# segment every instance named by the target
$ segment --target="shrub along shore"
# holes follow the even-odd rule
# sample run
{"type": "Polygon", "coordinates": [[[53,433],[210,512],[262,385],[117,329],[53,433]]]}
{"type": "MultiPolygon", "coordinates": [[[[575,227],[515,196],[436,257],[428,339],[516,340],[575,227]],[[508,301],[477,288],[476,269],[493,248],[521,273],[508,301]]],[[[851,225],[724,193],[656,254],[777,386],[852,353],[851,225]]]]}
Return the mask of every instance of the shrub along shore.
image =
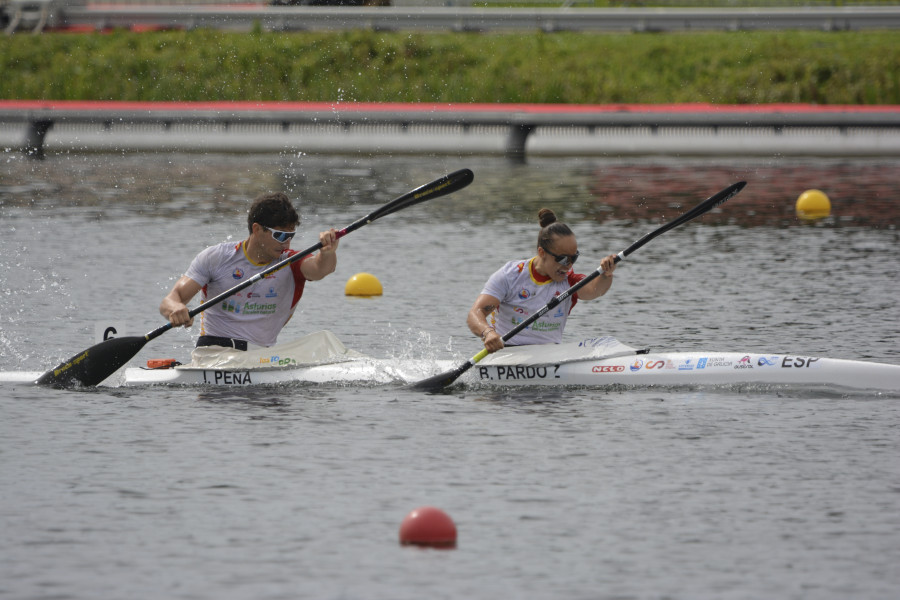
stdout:
{"type": "Polygon", "coordinates": [[[900,104],[900,45],[895,31],[837,32],[726,32],[675,34],[490,33],[428,33],[356,31],[319,33],[240,33],[207,30],[132,33],[125,30],[102,34],[67,34],[0,36],[0,99],[179,101],[248,100],[270,101],[571,103],[575,104],[705,102],[721,104],[774,103],[863,104],[900,104]]]}

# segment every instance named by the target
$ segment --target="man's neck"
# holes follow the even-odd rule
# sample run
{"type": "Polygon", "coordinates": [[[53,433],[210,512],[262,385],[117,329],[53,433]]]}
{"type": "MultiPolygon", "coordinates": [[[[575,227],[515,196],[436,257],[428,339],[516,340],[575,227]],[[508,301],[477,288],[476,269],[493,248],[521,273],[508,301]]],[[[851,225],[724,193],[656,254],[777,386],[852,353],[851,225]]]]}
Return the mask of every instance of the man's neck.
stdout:
{"type": "Polygon", "coordinates": [[[260,248],[251,243],[250,238],[242,242],[245,254],[251,262],[257,265],[262,265],[269,264],[272,260],[265,256],[260,248]]]}

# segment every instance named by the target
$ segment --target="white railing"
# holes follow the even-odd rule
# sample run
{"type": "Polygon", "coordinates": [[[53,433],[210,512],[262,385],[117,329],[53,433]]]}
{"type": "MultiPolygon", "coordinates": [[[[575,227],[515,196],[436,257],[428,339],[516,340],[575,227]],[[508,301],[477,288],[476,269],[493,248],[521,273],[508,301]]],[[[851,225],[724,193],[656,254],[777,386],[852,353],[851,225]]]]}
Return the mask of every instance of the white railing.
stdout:
{"type": "MultiPolygon", "coordinates": [[[[630,131],[662,140],[673,131],[690,138],[692,132],[714,137],[725,131],[764,133],[773,145],[770,152],[779,153],[779,141],[797,133],[828,131],[833,144],[858,131],[878,133],[872,145],[853,148],[855,154],[897,155],[900,151],[900,107],[835,107],[829,110],[813,110],[806,107],[780,107],[767,110],[758,106],[636,107],[513,105],[453,105],[301,104],[264,104],[236,103],[230,107],[197,105],[196,109],[149,103],[137,110],[113,106],[105,109],[102,103],[75,103],[71,109],[65,103],[13,102],[0,103],[0,122],[19,126],[24,135],[8,149],[18,149],[35,158],[43,155],[46,136],[56,125],[80,125],[96,132],[116,130],[123,148],[130,131],[151,127],[162,137],[168,132],[189,129],[195,132],[212,132],[223,139],[251,128],[265,128],[281,147],[303,147],[305,134],[321,130],[331,136],[345,134],[358,143],[373,131],[390,129],[399,137],[417,135],[453,130],[457,140],[469,133],[491,131],[505,139],[501,147],[485,153],[502,153],[516,160],[525,157],[528,140],[534,135],[566,133],[603,139],[603,135],[630,131]]],[[[809,154],[841,152],[813,145],[806,150],[809,154]]],[[[447,142],[445,151],[452,154],[459,149],[447,142]]]]}

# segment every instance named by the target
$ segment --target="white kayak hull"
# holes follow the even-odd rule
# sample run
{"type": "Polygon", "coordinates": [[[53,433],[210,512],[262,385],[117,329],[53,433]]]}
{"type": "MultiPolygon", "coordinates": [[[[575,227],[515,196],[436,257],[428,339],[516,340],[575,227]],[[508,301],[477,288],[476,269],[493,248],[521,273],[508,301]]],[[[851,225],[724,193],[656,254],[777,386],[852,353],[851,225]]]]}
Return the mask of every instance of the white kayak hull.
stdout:
{"type": "MultiPolygon", "coordinates": [[[[900,392],[900,366],[872,362],[794,355],[724,352],[674,352],[652,353],[623,344],[611,337],[595,337],[561,344],[509,347],[488,356],[467,370],[458,380],[459,384],[477,386],[573,386],[602,387],[775,385],[780,386],[822,386],[838,388],[900,392]]],[[[329,331],[320,331],[276,347],[244,352],[226,349],[208,356],[194,357],[201,365],[154,369],[125,368],[125,385],[165,385],[230,387],[300,383],[310,384],[365,385],[410,384],[458,369],[465,361],[375,359],[348,349],[329,331]]],[[[0,383],[32,384],[41,376],[41,372],[0,372],[0,383]]]]}
{"type": "Polygon", "coordinates": [[[361,359],[345,362],[316,365],[279,368],[244,369],[185,367],[164,369],[126,368],[125,373],[125,385],[157,385],[161,384],[180,385],[227,386],[272,385],[292,383],[323,384],[357,384],[380,385],[415,380],[413,373],[422,372],[422,379],[428,374],[426,370],[410,370],[410,365],[404,370],[388,361],[369,359],[361,359]]]}
{"type": "Polygon", "coordinates": [[[538,366],[500,365],[475,365],[468,380],[488,384],[516,385],[637,386],[714,386],[751,384],[766,385],[822,386],[890,391],[900,391],[900,366],[860,361],[793,355],[694,352],[696,353],[657,353],[538,366]]]}
{"type": "Polygon", "coordinates": [[[37,379],[43,375],[43,372],[37,371],[7,371],[3,372],[0,372],[0,384],[8,384],[29,385],[36,384],[37,379]]]}
{"type": "MultiPolygon", "coordinates": [[[[764,385],[815,386],[900,392],[900,366],[860,361],[792,355],[729,353],[653,353],[620,357],[540,364],[491,364],[485,360],[469,369],[457,382],[464,385],[509,386],[585,386],[589,387],[704,386],[764,385]]],[[[461,362],[445,361],[385,361],[366,359],[332,364],[279,369],[210,369],[183,367],[155,370],[131,368],[125,370],[125,385],[171,385],[236,386],[282,384],[288,383],[409,384],[459,366],[461,362]]]]}

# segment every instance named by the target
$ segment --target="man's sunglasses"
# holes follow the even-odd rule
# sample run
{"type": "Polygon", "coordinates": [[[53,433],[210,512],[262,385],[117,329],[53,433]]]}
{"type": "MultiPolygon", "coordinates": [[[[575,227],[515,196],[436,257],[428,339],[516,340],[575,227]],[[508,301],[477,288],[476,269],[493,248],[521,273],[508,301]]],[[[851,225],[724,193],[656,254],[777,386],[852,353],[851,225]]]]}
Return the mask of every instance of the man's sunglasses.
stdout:
{"type": "Polygon", "coordinates": [[[544,246],[542,244],[541,248],[555,260],[561,267],[566,267],[574,265],[580,254],[578,250],[572,255],[565,255],[567,254],[558,255],[550,251],[544,246]]]}
{"type": "Polygon", "coordinates": [[[292,239],[296,234],[296,232],[289,232],[277,230],[266,226],[261,226],[266,230],[270,232],[272,236],[276,241],[280,243],[284,243],[292,239]]]}

